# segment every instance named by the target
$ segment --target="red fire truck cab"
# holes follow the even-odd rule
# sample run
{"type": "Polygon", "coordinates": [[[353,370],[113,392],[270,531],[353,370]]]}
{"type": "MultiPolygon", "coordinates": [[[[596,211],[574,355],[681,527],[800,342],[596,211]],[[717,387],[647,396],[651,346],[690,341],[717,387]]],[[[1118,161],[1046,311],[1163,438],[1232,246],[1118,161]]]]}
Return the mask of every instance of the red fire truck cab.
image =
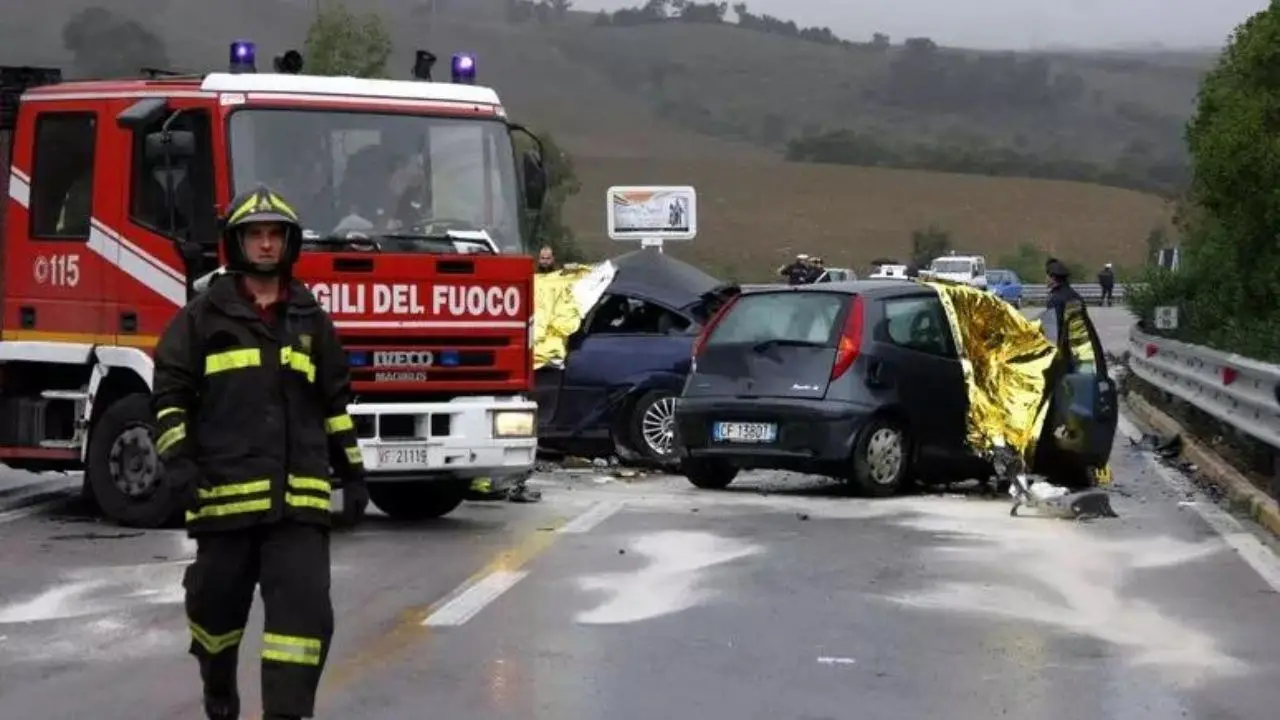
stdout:
{"type": "Polygon", "coordinates": [[[145,79],[63,82],[57,69],[0,68],[0,301],[0,463],[33,471],[85,471],[84,491],[113,521],[146,528],[170,522],[181,508],[161,481],[148,403],[153,371],[151,352],[169,320],[219,269],[219,217],[235,194],[262,182],[277,190],[303,217],[307,239],[295,272],[333,316],[350,358],[355,398],[349,410],[357,424],[374,504],[399,519],[441,516],[458,507],[472,479],[489,476],[498,485],[531,471],[535,452],[535,405],[530,400],[533,259],[528,244],[547,187],[539,150],[516,151],[515,136],[528,131],[509,121],[495,91],[474,84],[474,59],[454,55],[454,82],[377,80],[255,72],[252,44],[232,45],[233,71],[196,76],[156,75],[145,79]]]}

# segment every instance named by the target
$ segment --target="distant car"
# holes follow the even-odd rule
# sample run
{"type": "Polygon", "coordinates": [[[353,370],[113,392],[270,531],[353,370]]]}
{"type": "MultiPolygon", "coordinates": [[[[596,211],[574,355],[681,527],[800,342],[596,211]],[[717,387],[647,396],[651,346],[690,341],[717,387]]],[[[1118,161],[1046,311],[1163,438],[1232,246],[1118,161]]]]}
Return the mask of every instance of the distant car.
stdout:
{"type": "Polygon", "coordinates": [[[985,256],[976,255],[953,255],[934,258],[926,272],[928,277],[955,282],[964,283],[977,288],[986,289],[988,285],[985,256]]]}
{"type": "MultiPolygon", "coordinates": [[[[698,488],[726,488],[742,468],[777,469],[826,475],[847,481],[871,497],[892,495],[914,478],[936,483],[992,475],[991,464],[971,451],[966,441],[968,393],[956,345],[937,288],[889,279],[747,291],[736,298],[703,330],[693,348],[693,367],[676,408],[677,443],[682,473],[698,488]]],[[[1100,342],[1090,325],[1084,343],[1058,352],[1092,352],[1087,361],[1067,366],[1051,389],[1049,414],[1032,469],[1060,486],[1087,487],[1093,483],[1093,469],[1105,467],[1118,422],[1115,385],[1108,376],[1100,342]],[[1070,443],[1049,431],[1070,426],[1070,443]]],[[[1056,317],[1043,325],[1050,338],[1058,338],[1056,317]]]]}
{"type": "Polygon", "coordinates": [[[908,266],[904,264],[883,264],[875,267],[874,271],[869,277],[869,279],[910,279],[908,266]]]}
{"type": "Polygon", "coordinates": [[[991,269],[987,271],[988,288],[1002,299],[1018,308],[1023,307],[1023,284],[1021,279],[1014,271],[1006,269],[991,269]]]}
{"type": "Polygon", "coordinates": [[[815,283],[844,282],[856,280],[857,276],[853,270],[845,268],[826,268],[822,274],[814,281],[815,283]]]}

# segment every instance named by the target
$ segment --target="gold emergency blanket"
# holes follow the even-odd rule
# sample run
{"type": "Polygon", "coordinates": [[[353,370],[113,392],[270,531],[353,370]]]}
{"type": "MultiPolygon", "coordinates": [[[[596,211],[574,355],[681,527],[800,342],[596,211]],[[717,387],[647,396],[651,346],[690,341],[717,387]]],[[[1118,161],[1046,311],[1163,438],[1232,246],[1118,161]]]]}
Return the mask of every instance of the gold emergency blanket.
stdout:
{"type": "Polygon", "coordinates": [[[616,272],[610,262],[597,265],[567,265],[559,271],[534,275],[533,366],[535,370],[553,363],[563,362],[567,353],[566,342],[568,337],[579,328],[586,314],[599,299],[616,272]]]}
{"type": "Polygon", "coordinates": [[[1047,383],[1046,373],[1055,359],[1056,348],[1044,335],[1039,322],[1026,319],[1020,311],[990,292],[958,284],[932,281],[927,283],[937,289],[953,333],[957,339],[968,393],[969,407],[967,427],[969,446],[982,455],[996,447],[1005,446],[1017,451],[1029,463],[1045,419],[1048,404],[1043,402],[1047,383]]]}

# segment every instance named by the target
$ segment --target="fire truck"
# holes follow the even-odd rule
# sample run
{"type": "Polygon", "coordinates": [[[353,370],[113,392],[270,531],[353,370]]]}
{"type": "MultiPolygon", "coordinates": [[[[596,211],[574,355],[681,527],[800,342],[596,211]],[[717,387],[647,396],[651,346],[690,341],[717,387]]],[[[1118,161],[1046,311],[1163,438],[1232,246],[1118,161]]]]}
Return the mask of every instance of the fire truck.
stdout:
{"type": "Polygon", "coordinates": [[[334,319],[352,367],[352,406],[374,505],[393,518],[442,517],[462,503],[472,479],[489,477],[499,486],[531,471],[536,447],[531,358],[533,261],[530,247],[548,184],[537,137],[509,119],[495,90],[475,84],[475,57],[453,55],[449,82],[430,79],[436,56],[419,50],[411,81],[301,75],[302,57],[294,50],[275,58],[274,72],[258,72],[253,43],[232,43],[230,71],[196,75],[146,71],[136,79],[65,81],[57,68],[0,67],[0,299],[0,463],[36,472],[84,472],[84,493],[111,521],[150,528],[172,523],[182,501],[162,482],[149,405],[154,347],[172,316],[221,268],[218,243],[222,215],[234,194],[264,182],[290,201],[306,225],[304,251],[294,270],[334,319]]]}

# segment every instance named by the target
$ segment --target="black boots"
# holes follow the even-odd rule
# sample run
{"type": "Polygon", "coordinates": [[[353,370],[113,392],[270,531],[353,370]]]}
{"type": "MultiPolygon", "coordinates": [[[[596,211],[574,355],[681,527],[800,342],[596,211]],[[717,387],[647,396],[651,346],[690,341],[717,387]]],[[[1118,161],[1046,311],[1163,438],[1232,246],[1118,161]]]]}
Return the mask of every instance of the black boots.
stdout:
{"type": "Polygon", "coordinates": [[[206,716],[209,720],[240,720],[240,701],[235,695],[229,696],[216,696],[206,693],[204,700],[206,716]]]}
{"type": "Polygon", "coordinates": [[[201,658],[200,665],[201,677],[204,689],[204,706],[208,720],[240,720],[240,703],[238,693],[236,673],[236,664],[233,659],[229,662],[225,657],[212,660],[201,658]]]}

